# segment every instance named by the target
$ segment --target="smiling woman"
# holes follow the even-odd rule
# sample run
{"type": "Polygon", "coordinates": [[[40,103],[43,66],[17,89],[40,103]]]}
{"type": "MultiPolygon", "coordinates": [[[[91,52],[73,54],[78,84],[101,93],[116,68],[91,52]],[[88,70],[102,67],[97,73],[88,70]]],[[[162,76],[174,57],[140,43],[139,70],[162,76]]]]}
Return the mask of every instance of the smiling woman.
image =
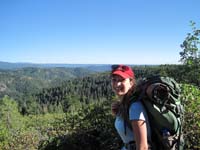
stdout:
{"type": "Polygon", "coordinates": [[[135,76],[133,71],[130,66],[122,65],[114,65],[112,66],[111,77],[111,82],[112,88],[115,93],[118,97],[119,101],[112,103],[111,110],[112,110],[112,114],[116,117],[115,123],[115,127],[122,140],[124,144],[123,150],[134,150],[138,149],[139,150],[141,149],[146,150],[151,149],[150,143],[147,142],[152,140],[150,139],[151,135],[149,123],[147,114],[141,102],[142,101],[137,101],[131,104],[130,105],[130,101],[134,98],[132,98],[132,94],[134,93],[136,83],[135,82],[135,76]],[[127,120],[130,120],[131,124],[131,126],[128,125],[127,120]]]}

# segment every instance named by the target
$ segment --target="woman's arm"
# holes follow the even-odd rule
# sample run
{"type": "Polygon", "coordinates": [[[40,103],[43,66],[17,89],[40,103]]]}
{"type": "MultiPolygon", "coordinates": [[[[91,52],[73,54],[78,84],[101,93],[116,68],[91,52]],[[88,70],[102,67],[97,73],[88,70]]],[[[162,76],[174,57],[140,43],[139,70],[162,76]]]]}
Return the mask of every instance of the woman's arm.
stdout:
{"type": "Polygon", "coordinates": [[[147,135],[147,131],[146,122],[142,120],[133,120],[132,122],[132,126],[135,138],[136,146],[137,150],[148,150],[148,144],[147,135]]]}

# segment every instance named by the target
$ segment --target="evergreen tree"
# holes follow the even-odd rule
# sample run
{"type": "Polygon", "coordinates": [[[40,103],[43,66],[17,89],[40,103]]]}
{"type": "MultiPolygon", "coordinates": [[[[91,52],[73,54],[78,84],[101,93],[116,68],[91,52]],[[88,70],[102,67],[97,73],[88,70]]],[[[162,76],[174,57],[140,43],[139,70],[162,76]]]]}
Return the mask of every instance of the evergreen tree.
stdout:
{"type": "Polygon", "coordinates": [[[13,136],[14,135],[16,131],[22,128],[23,128],[22,116],[20,114],[18,110],[18,105],[16,101],[12,99],[7,96],[4,96],[4,98],[0,99],[0,144],[1,142],[3,143],[13,136]]]}

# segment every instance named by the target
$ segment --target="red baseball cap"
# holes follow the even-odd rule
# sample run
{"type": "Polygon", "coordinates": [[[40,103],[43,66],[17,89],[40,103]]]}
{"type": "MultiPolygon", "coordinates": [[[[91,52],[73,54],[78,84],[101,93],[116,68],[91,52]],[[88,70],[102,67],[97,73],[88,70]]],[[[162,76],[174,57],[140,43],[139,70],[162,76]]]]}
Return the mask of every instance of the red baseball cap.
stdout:
{"type": "Polygon", "coordinates": [[[124,65],[112,65],[111,68],[112,66],[112,71],[111,75],[118,75],[125,79],[128,78],[134,78],[135,77],[134,74],[133,69],[132,71],[131,67],[124,65]]]}

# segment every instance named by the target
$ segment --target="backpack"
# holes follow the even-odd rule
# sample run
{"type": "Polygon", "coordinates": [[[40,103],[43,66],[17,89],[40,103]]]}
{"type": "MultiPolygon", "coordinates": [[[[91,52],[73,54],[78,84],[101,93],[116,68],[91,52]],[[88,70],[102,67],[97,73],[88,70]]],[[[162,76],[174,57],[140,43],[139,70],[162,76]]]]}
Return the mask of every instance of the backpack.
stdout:
{"type": "MultiPolygon", "coordinates": [[[[181,92],[179,84],[173,79],[169,77],[153,76],[140,80],[136,87],[136,90],[133,95],[134,99],[141,100],[147,112],[150,123],[150,125],[152,132],[152,137],[153,149],[160,150],[183,150],[184,142],[182,133],[183,115],[184,111],[181,101],[180,94],[181,92]]],[[[131,100],[129,106],[133,102],[136,100],[131,100]]]]}

